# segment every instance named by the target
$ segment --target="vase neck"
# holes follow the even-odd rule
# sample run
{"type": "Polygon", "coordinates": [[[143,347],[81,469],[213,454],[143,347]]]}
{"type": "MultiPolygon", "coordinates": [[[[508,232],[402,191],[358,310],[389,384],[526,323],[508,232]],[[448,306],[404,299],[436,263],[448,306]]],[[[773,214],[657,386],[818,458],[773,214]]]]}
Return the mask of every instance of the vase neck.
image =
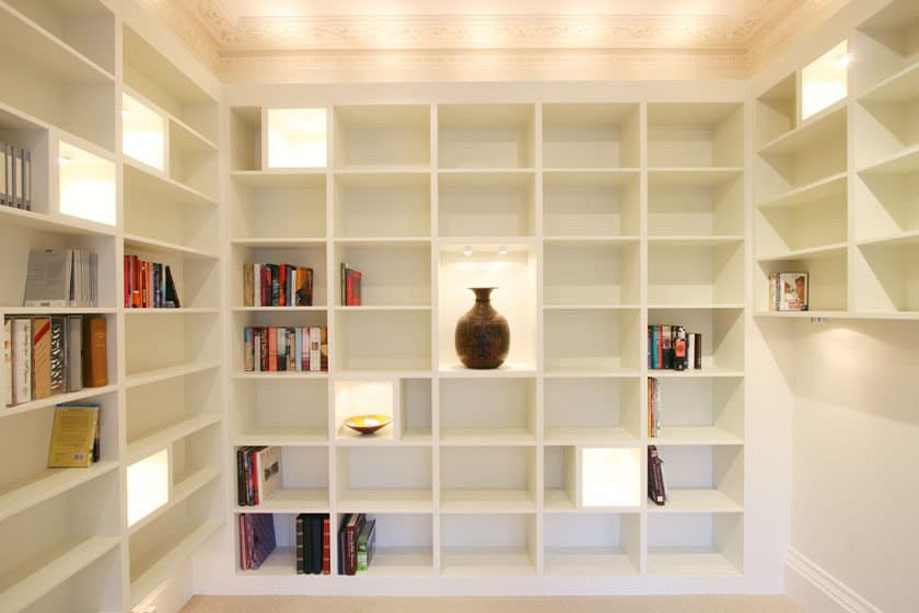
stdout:
{"type": "Polygon", "coordinates": [[[492,292],[495,288],[491,287],[486,288],[470,288],[475,294],[477,303],[490,303],[490,296],[492,292]]]}

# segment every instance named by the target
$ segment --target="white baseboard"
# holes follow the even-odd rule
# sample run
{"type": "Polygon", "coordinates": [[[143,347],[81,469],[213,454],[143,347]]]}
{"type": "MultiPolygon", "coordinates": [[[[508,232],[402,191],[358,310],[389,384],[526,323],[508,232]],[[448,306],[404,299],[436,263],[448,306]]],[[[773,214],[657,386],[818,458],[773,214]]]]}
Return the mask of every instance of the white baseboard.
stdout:
{"type": "Polygon", "coordinates": [[[786,589],[788,596],[808,613],[882,613],[880,609],[871,603],[809,559],[791,547],[786,558],[786,589]]]}

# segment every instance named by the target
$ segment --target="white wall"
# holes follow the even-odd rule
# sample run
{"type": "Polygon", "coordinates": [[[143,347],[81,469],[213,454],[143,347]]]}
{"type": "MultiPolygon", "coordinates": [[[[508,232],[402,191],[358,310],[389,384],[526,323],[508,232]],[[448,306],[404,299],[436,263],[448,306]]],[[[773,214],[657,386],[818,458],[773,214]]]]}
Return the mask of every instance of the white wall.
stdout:
{"type": "Polygon", "coordinates": [[[870,610],[871,604],[884,612],[915,611],[919,597],[915,553],[919,548],[919,383],[919,322],[830,322],[823,324],[798,322],[795,329],[794,366],[794,389],[796,397],[793,424],[792,550],[810,561],[820,579],[821,570],[839,581],[843,600],[859,600],[846,592],[844,586],[861,597],[860,606],[870,610]]]}

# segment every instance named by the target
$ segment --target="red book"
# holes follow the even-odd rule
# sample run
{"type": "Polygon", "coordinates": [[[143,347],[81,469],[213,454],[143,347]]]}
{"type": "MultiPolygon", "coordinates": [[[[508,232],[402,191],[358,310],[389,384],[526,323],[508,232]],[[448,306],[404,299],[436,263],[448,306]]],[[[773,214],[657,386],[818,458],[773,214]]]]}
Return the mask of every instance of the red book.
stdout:
{"type": "Polygon", "coordinates": [[[287,266],[283,264],[280,265],[279,278],[279,306],[286,306],[287,280],[287,266]]]}
{"type": "Polygon", "coordinates": [[[270,306],[271,277],[271,273],[268,266],[262,266],[261,271],[262,278],[261,285],[261,302],[260,306],[270,306]]]}
{"type": "Polygon", "coordinates": [[[147,266],[146,291],[146,305],[149,309],[153,307],[153,298],[152,300],[153,292],[153,278],[152,274],[153,264],[152,262],[147,262],[147,266]]]}
{"type": "Polygon", "coordinates": [[[278,370],[277,356],[278,342],[278,328],[266,328],[268,339],[268,370],[273,372],[278,370]]]}
{"type": "Polygon", "coordinates": [[[353,289],[354,273],[353,269],[346,269],[345,273],[346,279],[346,289],[345,306],[355,306],[353,289]]]}
{"type": "Polygon", "coordinates": [[[352,276],[352,306],[361,306],[362,302],[361,289],[362,274],[360,271],[354,270],[352,276]]]}
{"type": "Polygon", "coordinates": [[[130,304],[131,300],[130,295],[130,282],[131,278],[130,273],[130,256],[125,255],[123,258],[123,264],[124,306],[126,308],[130,308],[130,304]]]}
{"type": "Polygon", "coordinates": [[[131,299],[133,308],[136,308],[140,306],[139,281],[139,261],[137,256],[131,256],[131,290],[132,294],[131,299]]]}
{"type": "Polygon", "coordinates": [[[323,533],[322,556],[322,574],[326,575],[330,575],[330,518],[326,515],[323,519],[323,533]]]}

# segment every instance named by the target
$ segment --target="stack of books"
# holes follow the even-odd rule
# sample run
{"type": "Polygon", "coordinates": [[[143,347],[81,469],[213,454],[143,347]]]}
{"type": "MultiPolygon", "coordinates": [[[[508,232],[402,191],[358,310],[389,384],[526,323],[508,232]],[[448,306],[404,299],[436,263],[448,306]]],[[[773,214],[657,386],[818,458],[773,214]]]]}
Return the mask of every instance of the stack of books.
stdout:
{"type": "Polygon", "coordinates": [[[662,472],[662,461],[655,445],[648,445],[648,491],[650,500],[658,506],[665,506],[667,497],[662,472]]]}
{"type": "Polygon", "coordinates": [[[790,272],[788,273],[774,273],[769,275],[769,311],[809,311],[809,274],[805,272],[790,272]]]}
{"type": "Polygon", "coordinates": [[[237,478],[238,506],[257,506],[266,500],[280,487],[281,477],[281,449],[277,446],[247,446],[237,449],[237,478]]]}
{"type": "Polygon", "coordinates": [[[0,143],[0,196],[0,205],[26,210],[31,210],[32,206],[31,200],[32,194],[32,174],[31,170],[32,160],[31,151],[13,146],[0,143]]]}
{"type": "Polygon", "coordinates": [[[375,549],[375,519],[368,520],[363,512],[343,515],[342,523],[339,531],[339,547],[338,570],[339,575],[354,575],[359,571],[365,571],[370,567],[375,549]]]}
{"type": "Polygon", "coordinates": [[[313,305],[313,268],[297,266],[287,264],[257,264],[245,263],[243,267],[243,307],[288,307],[313,305]]]}
{"type": "Polygon", "coordinates": [[[75,392],[87,387],[102,387],[107,385],[106,319],[101,317],[67,316],[49,316],[45,317],[17,317],[4,320],[3,331],[3,346],[4,352],[3,373],[6,407],[61,394],[75,392]]]}
{"type": "Polygon", "coordinates": [[[299,514],[296,519],[296,570],[298,574],[330,574],[330,519],[328,514],[299,514]]]}
{"type": "Polygon", "coordinates": [[[269,513],[258,513],[254,514],[239,514],[238,523],[240,548],[240,565],[243,570],[255,570],[259,568],[275,549],[277,545],[273,515],[269,513]]]}
{"type": "Polygon", "coordinates": [[[668,369],[680,371],[690,369],[702,369],[702,334],[687,332],[684,326],[678,325],[648,325],[648,369],[668,369]]]}
{"type": "Polygon", "coordinates": [[[653,438],[659,435],[661,428],[660,395],[660,386],[659,381],[655,378],[649,376],[648,383],[648,437],[653,438]]]}
{"type": "Polygon", "coordinates": [[[99,288],[98,257],[96,253],[78,249],[43,249],[30,251],[27,273],[24,306],[29,307],[98,307],[99,288]]]}
{"type": "Polygon", "coordinates": [[[282,371],[295,372],[328,371],[328,334],[326,326],[314,326],[306,328],[247,327],[244,331],[244,369],[248,372],[277,372],[282,371]]]}
{"type": "Polygon", "coordinates": [[[181,305],[170,267],[164,264],[140,260],[137,256],[124,255],[124,308],[180,308],[181,305]]]}
{"type": "Polygon", "coordinates": [[[341,278],[340,283],[341,306],[362,306],[362,301],[361,293],[362,273],[359,271],[349,267],[345,262],[340,265],[341,278]]]}

